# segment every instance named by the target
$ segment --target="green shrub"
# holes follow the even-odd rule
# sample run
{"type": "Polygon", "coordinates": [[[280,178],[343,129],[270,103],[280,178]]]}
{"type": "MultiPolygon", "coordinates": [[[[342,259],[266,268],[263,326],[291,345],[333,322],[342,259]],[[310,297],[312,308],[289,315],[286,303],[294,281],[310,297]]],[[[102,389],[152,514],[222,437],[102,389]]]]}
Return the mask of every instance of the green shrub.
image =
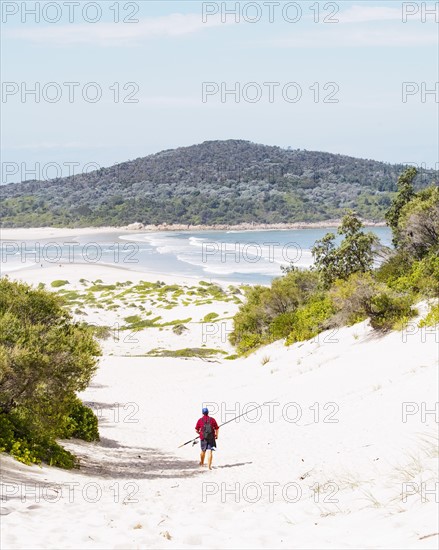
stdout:
{"type": "Polygon", "coordinates": [[[439,303],[436,303],[431,305],[429,311],[424,319],[422,319],[419,323],[419,327],[432,327],[438,324],[439,324],[439,303]]]}
{"type": "Polygon", "coordinates": [[[269,331],[271,338],[273,341],[285,338],[290,334],[293,329],[295,316],[294,312],[287,312],[276,316],[269,326],[269,331]]]}
{"type": "Polygon", "coordinates": [[[215,319],[219,317],[219,316],[217,313],[213,312],[206,314],[204,318],[203,317],[203,322],[207,323],[211,322],[215,319]]]}
{"type": "Polygon", "coordinates": [[[257,348],[264,344],[264,340],[261,335],[249,333],[247,333],[241,336],[237,345],[237,350],[239,354],[245,354],[257,348]]]}
{"type": "Polygon", "coordinates": [[[377,291],[378,285],[370,273],[360,274],[357,273],[352,275],[346,280],[337,280],[330,289],[329,294],[335,309],[335,313],[331,319],[331,325],[339,327],[347,325],[349,326],[362,321],[368,317],[370,309],[370,303],[373,296],[377,291]]]}
{"type": "Polygon", "coordinates": [[[379,282],[385,283],[391,285],[393,281],[405,276],[410,269],[413,262],[413,259],[404,251],[397,250],[392,252],[388,258],[383,262],[375,272],[375,279],[379,282]]]}
{"type": "Polygon", "coordinates": [[[73,404],[66,420],[66,428],[62,437],[69,438],[71,437],[81,439],[90,442],[99,440],[98,419],[94,413],[93,410],[86,406],[78,399],[76,399],[73,404]]]}
{"type": "Polygon", "coordinates": [[[137,323],[141,321],[142,320],[140,316],[138,315],[132,315],[124,318],[124,320],[128,323],[137,323]]]}
{"type": "Polygon", "coordinates": [[[332,301],[328,296],[322,295],[323,296],[313,298],[305,305],[298,308],[293,315],[293,324],[291,332],[286,341],[286,345],[290,345],[296,342],[311,339],[324,329],[323,324],[334,314],[334,307],[332,301]]]}
{"type": "MultiPolygon", "coordinates": [[[[241,340],[248,335],[254,335],[259,337],[259,341],[262,341],[262,336],[266,330],[270,320],[264,309],[265,296],[271,291],[268,288],[257,285],[245,288],[246,301],[234,317],[234,327],[233,331],[230,335],[230,340],[232,344],[238,346],[241,340]]],[[[243,348],[247,348],[246,344],[243,348]]]]}
{"type": "Polygon", "coordinates": [[[79,468],[79,460],[71,453],[55,442],[51,441],[48,441],[41,445],[42,455],[42,460],[52,466],[66,469],[79,468]]]}
{"type": "Polygon", "coordinates": [[[115,285],[94,284],[87,289],[91,292],[100,292],[104,291],[115,290],[116,289],[116,285],[115,285]]]}
{"type": "Polygon", "coordinates": [[[406,250],[416,259],[420,259],[429,254],[439,252],[439,185],[433,185],[433,186],[420,190],[401,210],[397,231],[398,235],[398,244],[400,248],[406,250]]]}
{"type": "Polygon", "coordinates": [[[395,293],[390,290],[386,290],[380,292],[372,297],[369,310],[370,323],[373,328],[379,330],[391,330],[395,325],[403,323],[409,320],[416,312],[411,309],[413,301],[409,295],[400,295],[395,293]]]}
{"type": "Polygon", "coordinates": [[[68,283],[69,285],[69,281],[65,280],[54,280],[51,284],[51,286],[55,288],[67,285],[68,283]]]}
{"type": "Polygon", "coordinates": [[[320,275],[326,287],[330,287],[333,282],[338,279],[347,279],[352,273],[364,273],[372,271],[374,263],[375,248],[379,244],[377,236],[370,232],[366,233],[362,232],[363,224],[354,212],[350,211],[343,217],[342,222],[338,230],[338,234],[345,236],[339,246],[336,246],[336,237],[334,233],[328,233],[320,240],[316,241],[312,249],[312,253],[315,261],[315,268],[320,275]]]}
{"type": "Polygon", "coordinates": [[[112,327],[107,326],[103,326],[91,324],[87,324],[87,325],[93,332],[96,338],[101,340],[105,340],[109,338],[112,334],[112,327]]]}
{"type": "Polygon", "coordinates": [[[189,329],[183,324],[176,324],[178,325],[174,325],[172,329],[173,333],[180,335],[189,329]]]}
{"type": "Polygon", "coordinates": [[[1,278],[0,283],[0,414],[2,418],[2,438],[0,447],[19,460],[28,463],[43,461],[63,467],[74,467],[75,458],[55,442],[65,431],[66,421],[76,400],[76,392],[85,390],[98,366],[96,356],[100,354],[99,346],[93,337],[92,330],[83,323],[75,323],[63,306],[58,296],[50,292],[34,289],[28,285],[1,278]]]}
{"type": "Polygon", "coordinates": [[[409,292],[417,294],[421,297],[439,297],[439,256],[434,253],[431,253],[420,260],[414,261],[410,264],[406,264],[406,268],[399,276],[389,278],[387,281],[388,286],[398,292],[409,292]]]}
{"type": "Polygon", "coordinates": [[[20,422],[15,416],[14,413],[10,414],[0,413],[0,452],[7,452],[17,460],[27,465],[45,463],[62,468],[71,469],[79,466],[79,462],[74,455],[49,438],[42,438],[38,439],[23,435],[23,427],[20,422]],[[17,425],[13,424],[15,420],[17,425]]]}
{"type": "Polygon", "coordinates": [[[194,357],[205,358],[209,358],[214,356],[218,354],[226,354],[224,351],[216,349],[204,348],[185,348],[183,349],[175,350],[153,349],[146,355],[154,357],[161,357],[190,358],[194,357]]]}
{"type": "Polygon", "coordinates": [[[275,279],[270,287],[257,286],[244,288],[246,301],[234,317],[234,329],[230,336],[231,343],[236,346],[239,353],[246,353],[259,346],[287,336],[291,333],[292,313],[301,305],[305,303],[319,290],[319,274],[308,270],[291,270],[285,276],[275,279]]]}
{"type": "Polygon", "coordinates": [[[135,315],[126,318],[126,320],[131,318],[131,322],[128,324],[120,327],[120,330],[126,330],[139,331],[145,328],[159,327],[160,325],[156,323],[161,319],[161,316],[158,316],[152,319],[141,319],[140,316],[135,315]]]}

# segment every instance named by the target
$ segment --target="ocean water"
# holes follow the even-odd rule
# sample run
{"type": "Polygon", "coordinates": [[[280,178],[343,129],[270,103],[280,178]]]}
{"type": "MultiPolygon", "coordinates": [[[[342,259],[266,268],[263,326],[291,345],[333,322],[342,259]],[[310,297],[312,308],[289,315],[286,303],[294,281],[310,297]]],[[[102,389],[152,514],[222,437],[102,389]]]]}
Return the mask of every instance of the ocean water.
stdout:
{"type": "MultiPolygon", "coordinates": [[[[264,284],[281,275],[281,267],[292,263],[298,267],[309,267],[313,261],[311,251],[314,243],[329,231],[337,232],[332,228],[298,230],[216,231],[193,231],[120,234],[86,235],[55,240],[51,239],[36,241],[17,242],[5,241],[1,242],[1,272],[5,273],[38,265],[44,266],[51,263],[87,263],[111,265],[122,268],[157,273],[158,279],[160,274],[174,274],[192,277],[201,277],[205,280],[219,280],[233,283],[264,284]]],[[[387,227],[366,228],[375,233],[386,247],[391,245],[391,233],[387,227]]]]}

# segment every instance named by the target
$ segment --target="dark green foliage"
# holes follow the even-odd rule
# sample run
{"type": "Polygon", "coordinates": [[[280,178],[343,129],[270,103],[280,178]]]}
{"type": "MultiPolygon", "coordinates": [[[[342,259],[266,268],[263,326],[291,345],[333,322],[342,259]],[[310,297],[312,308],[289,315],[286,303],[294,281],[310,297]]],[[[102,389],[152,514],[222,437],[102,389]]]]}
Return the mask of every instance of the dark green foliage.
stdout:
{"type": "Polygon", "coordinates": [[[436,253],[432,253],[420,260],[407,262],[404,270],[393,270],[388,269],[384,266],[379,271],[379,276],[381,280],[385,281],[388,286],[393,289],[400,292],[411,292],[422,297],[439,297],[439,257],[436,253]]]}
{"type": "Polygon", "coordinates": [[[17,460],[26,464],[38,464],[44,462],[50,465],[68,469],[78,467],[79,463],[73,454],[62,447],[52,439],[48,437],[40,436],[36,438],[29,433],[25,424],[21,419],[18,411],[12,411],[10,414],[0,413],[0,452],[7,452],[17,460]]]}
{"type": "Polygon", "coordinates": [[[402,323],[409,320],[415,313],[412,309],[412,299],[410,295],[406,294],[400,294],[387,290],[373,296],[370,303],[370,309],[369,314],[371,326],[375,329],[382,330],[389,330],[393,328],[397,322],[402,323]]]}
{"type": "MultiPolygon", "coordinates": [[[[46,181],[30,181],[3,186],[0,214],[3,226],[37,227],[42,226],[120,226],[135,222],[150,224],[172,223],[187,224],[237,224],[243,222],[272,223],[302,221],[317,221],[340,218],[347,208],[355,208],[364,219],[383,220],[403,166],[327,153],[302,150],[289,150],[237,140],[206,142],[202,144],[163,152],[85,174],[46,181]]],[[[415,183],[420,189],[425,183],[419,175],[415,183]]],[[[433,171],[424,171],[427,177],[433,171]]]]}
{"type": "Polygon", "coordinates": [[[398,178],[397,187],[397,193],[385,215],[388,226],[392,229],[393,235],[393,244],[398,247],[399,237],[398,227],[402,209],[409,203],[414,196],[415,192],[414,187],[414,181],[417,175],[417,171],[416,168],[410,167],[398,178]]]}
{"type": "Polygon", "coordinates": [[[98,420],[92,409],[86,406],[78,399],[76,399],[71,406],[66,422],[65,430],[62,434],[62,438],[78,438],[90,442],[99,440],[98,420]]]}
{"type": "Polygon", "coordinates": [[[395,249],[389,256],[378,268],[375,273],[375,277],[377,281],[389,284],[394,280],[407,274],[407,269],[412,265],[414,260],[405,252],[399,249],[395,249]]]}
{"type": "MultiPolygon", "coordinates": [[[[400,206],[394,229],[395,241],[397,245],[396,251],[380,268],[377,273],[377,278],[398,291],[411,291],[422,296],[431,297],[439,296],[439,188],[436,184],[411,195],[411,199],[400,206]]],[[[394,201],[399,204],[397,197],[394,201]]]]}
{"type": "MultiPolygon", "coordinates": [[[[351,212],[344,217],[338,232],[345,237],[339,246],[335,245],[335,235],[330,233],[317,242],[313,250],[315,265],[312,270],[301,271],[290,265],[283,269],[284,277],[274,280],[270,288],[254,287],[246,291],[247,300],[234,317],[234,330],[230,338],[232,344],[236,345],[239,354],[246,353],[273,340],[285,338],[288,345],[298,341],[310,339],[326,328],[351,325],[369,318],[372,328],[382,331],[401,328],[417,313],[413,306],[416,300],[432,297],[439,297],[439,188],[435,185],[415,193],[413,183],[416,173],[415,169],[409,169],[399,178],[399,190],[389,210],[388,219],[394,233],[396,249],[391,251],[380,248],[375,236],[363,233],[361,221],[351,212]],[[388,256],[378,269],[373,269],[375,250],[383,251],[388,256]]],[[[438,319],[437,305],[433,307],[424,323],[434,324],[438,319]]]]}
{"type": "Polygon", "coordinates": [[[65,280],[56,280],[51,283],[51,286],[55,288],[58,287],[60,287],[69,284],[69,281],[65,280]]]}
{"type": "Polygon", "coordinates": [[[432,253],[439,254],[439,186],[432,186],[417,193],[401,210],[397,228],[399,248],[405,251],[415,258],[420,259],[426,255],[432,253]]]}
{"type": "Polygon", "coordinates": [[[352,325],[369,317],[372,328],[382,330],[389,330],[398,326],[409,320],[416,313],[412,308],[414,301],[414,295],[411,288],[404,291],[397,291],[377,281],[371,273],[365,274],[354,274],[346,281],[337,281],[331,288],[329,293],[336,311],[335,315],[331,319],[331,326],[352,325]]]}
{"type": "Polygon", "coordinates": [[[319,277],[317,273],[304,270],[292,270],[283,277],[274,280],[270,288],[260,286],[250,287],[246,289],[247,300],[242,306],[234,318],[234,329],[230,336],[231,343],[237,346],[239,353],[245,353],[260,345],[265,344],[280,338],[286,338],[291,333],[295,310],[315,294],[319,285],[319,277]]]}
{"type": "Polygon", "coordinates": [[[295,314],[292,310],[291,312],[282,313],[276,316],[270,323],[268,328],[270,339],[274,341],[279,339],[286,338],[290,334],[293,329],[295,318],[295,314]]]}
{"type": "Polygon", "coordinates": [[[3,445],[7,451],[27,462],[43,460],[57,465],[70,464],[70,455],[55,443],[55,439],[63,436],[67,420],[74,409],[78,410],[76,392],[85,390],[96,369],[97,363],[96,356],[101,352],[93,336],[93,331],[83,324],[74,323],[70,315],[62,306],[60,299],[51,293],[3,278],[0,281],[0,412],[12,426],[14,439],[3,445]],[[23,451],[16,452],[17,447],[23,451]]]}
{"type": "Polygon", "coordinates": [[[420,321],[419,326],[420,327],[427,327],[434,326],[439,324],[439,303],[436,303],[431,305],[427,314],[425,318],[420,321]]]}
{"type": "MultiPolygon", "coordinates": [[[[350,326],[367,318],[371,309],[370,305],[373,297],[377,291],[379,285],[370,273],[364,274],[357,273],[352,275],[346,280],[338,280],[333,284],[328,293],[336,310],[331,320],[331,326],[350,326]]],[[[382,285],[382,289],[385,289],[385,285],[382,285]]]]}
{"type": "Polygon", "coordinates": [[[344,216],[341,225],[338,230],[339,234],[345,236],[338,248],[335,244],[335,235],[331,233],[326,234],[322,239],[316,242],[312,250],[315,262],[315,268],[320,274],[325,285],[328,287],[337,279],[341,279],[345,280],[354,273],[364,273],[372,271],[374,260],[374,248],[378,243],[377,236],[370,232],[366,233],[362,231],[362,223],[352,211],[344,216]]]}
{"type": "Polygon", "coordinates": [[[307,303],[300,307],[293,313],[291,329],[286,341],[286,345],[290,345],[296,342],[311,339],[324,329],[325,322],[328,321],[334,312],[334,307],[329,297],[323,294],[317,294],[310,299],[307,303]]]}

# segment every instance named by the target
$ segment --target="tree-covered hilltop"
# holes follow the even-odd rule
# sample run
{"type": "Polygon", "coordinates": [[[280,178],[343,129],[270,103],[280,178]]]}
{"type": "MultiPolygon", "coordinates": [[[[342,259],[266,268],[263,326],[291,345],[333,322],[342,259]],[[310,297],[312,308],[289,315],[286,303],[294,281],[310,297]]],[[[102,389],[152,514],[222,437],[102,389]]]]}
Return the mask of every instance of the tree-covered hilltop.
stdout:
{"type": "MultiPolygon", "coordinates": [[[[120,226],[135,222],[147,224],[235,224],[243,222],[270,223],[316,221],[341,218],[347,208],[354,208],[361,218],[381,221],[391,202],[392,192],[396,191],[396,183],[403,166],[327,153],[285,149],[238,140],[204,142],[198,145],[165,151],[86,174],[46,181],[29,181],[2,186],[1,221],[3,226],[94,226],[111,225],[120,226]]],[[[427,170],[416,178],[416,187],[421,188],[433,178],[433,171],[427,170]]]]}

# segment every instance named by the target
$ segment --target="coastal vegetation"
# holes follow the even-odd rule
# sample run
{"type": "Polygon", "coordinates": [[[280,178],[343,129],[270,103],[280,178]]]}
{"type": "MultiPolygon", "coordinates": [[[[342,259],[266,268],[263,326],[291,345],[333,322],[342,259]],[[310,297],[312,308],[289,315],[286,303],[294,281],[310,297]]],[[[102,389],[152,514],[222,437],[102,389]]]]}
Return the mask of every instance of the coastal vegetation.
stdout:
{"type": "Polygon", "coordinates": [[[97,360],[100,350],[91,330],[82,323],[75,322],[56,295],[43,289],[34,289],[27,285],[0,278],[0,451],[8,452],[18,460],[27,464],[45,462],[59,467],[72,468],[78,465],[77,458],[56,441],[73,437],[91,441],[99,439],[97,419],[92,410],[85,406],[76,396],[77,392],[86,390],[97,367],[97,360]]]}
{"type": "Polygon", "coordinates": [[[173,350],[153,349],[146,355],[153,357],[171,357],[190,358],[194,357],[208,359],[213,357],[218,354],[227,355],[224,351],[216,349],[206,348],[183,348],[185,349],[173,350]]]}
{"type": "Polygon", "coordinates": [[[362,224],[355,212],[347,212],[338,231],[344,240],[336,247],[334,233],[329,233],[316,243],[313,249],[314,265],[311,269],[299,270],[292,265],[284,267],[284,276],[274,280],[270,287],[256,286],[245,288],[246,300],[234,318],[234,329],[229,338],[240,354],[246,354],[261,346],[283,338],[287,345],[317,336],[322,331],[356,323],[368,318],[372,327],[380,331],[403,328],[417,313],[415,304],[422,300],[431,300],[429,313],[420,323],[420,327],[437,323],[439,315],[437,301],[439,297],[439,187],[434,184],[417,192],[414,185],[417,173],[415,169],[409,168],[398,178],[398,190],[386,213],[386,219],[392,231],[394,249],[383,248],[373,234],[364,232],[362,224]],[[377,257],[381,258],[380,266],[376,266],[377,257]]]}
{"type": "MultiPolygon", "coordinates": [[[[0,219],[3,227],[52,227],[123,226],[136,222],[147,224],[219,224],[316,222],[341,218],[346,209],[355,209],[360,218],[382,222],[396,190],[398,175],[404,170],[404,166],[327,153],[267,146],[239,140],[205,142],[201,144],[162,152],[91,172],[42,181],[28,181],[12,183],[2,186],[2,201],[0,207],[0,219]]],[[[416,189],[424,188],[435,175],[434,170],[426,170],[416,175],[413,182],[416,189]]]]}
{"type": "MultiPolygon", "coordinates": [[[[75,284],[61,278],[38,288],[0,278],[0,448],[26,464],[44,462],[66,468],[78,467],[78,459],[62,445],[62,440],[73,437],[93,442],[99,438],[97,417],[76,395],[88,386],[96,369],[98,357],[107,340],[112,338],[110,349],[121,356],[193,358],[206,361],[233,360],[271,342],[283,339],[287,345],[313,338],[323,331],[357,323],[369,319],[371,326],[378,331],[401,329],[417,314],[416,303],[427,301],[426,314],[417,322],[419,329],[439,323],[439,188],[434,184],[421,189],[416,188],[416,171],[410,168],[399,176],[397,190],[384,215],[393,233],[393,249],[382,246],[374,235],[366,232],[356,212],[347,210],[338,231],[341,241],[331,232],[316,242],[313,249],[314,265],[309,269],[298,269],[293,265],[283,267],[283,276],[275,279],[270,286],[224,287],[203,280],[193,284],[168,284],[162,281],[109,282],[82,279],[75,284]],[[227,350],[219,337],[199,346],[203,323],[230,333],[223,321],[232,319],[233,328],[227,350]],[[159,338],[160,331],[167,331],[174,337],[175,349],[166,349],[168,340],[159,338]]],[[[271,361],[267,354],[259,362],[263,366],[271,361]]]]}

